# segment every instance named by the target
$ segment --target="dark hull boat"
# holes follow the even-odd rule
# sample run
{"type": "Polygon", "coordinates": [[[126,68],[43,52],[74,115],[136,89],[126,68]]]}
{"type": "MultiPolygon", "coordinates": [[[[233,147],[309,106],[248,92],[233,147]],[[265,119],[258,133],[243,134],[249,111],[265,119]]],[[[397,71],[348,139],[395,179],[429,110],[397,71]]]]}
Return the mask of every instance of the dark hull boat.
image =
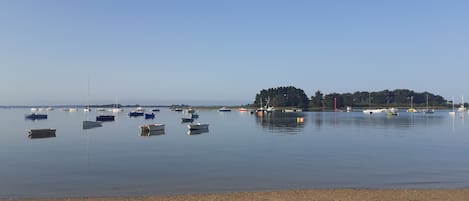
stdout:
{"type": "Polygon", "coordinates": [[[102,126],[102,122],[100,121],[83,121],[83,123],[82,128],[85,129],[89,129],[97,127],[101,127],[102,126]]]}
{"type": "Polygon", "coordinates": [[[116,118],[112,115],[101,115],[96,117],[96,121],[102,121],[100,122],[107,121],[114,121],[115,119],[116,118]]]}
{"type": "Polygon", "coordinates": [[[32,113],[24,116],[26,117],[24,118],[33,120],[42,119],[47,119],[48,115],[46,114],[32,113]]]}
{"type": "Polygon", "coordinates": [[[155,114],[154,113],[148,114],[146,112],[145,117],[145,119],[154,119],[155,118],[155,114]]]}
{"type": "Polygon", "coordinates": [[[131,117],[135,117],[142,116],[145,114],[142,112],[134,111],[136,112],[130,112],[129,115],[131,117]]]}
{"type": "Polygon", "coordinates": [[[50,129],[30,129],[28,132],[28,137],[31,138],[41,138],[56,137],[56,129],[52,128],[48,128],[50,129]]]}

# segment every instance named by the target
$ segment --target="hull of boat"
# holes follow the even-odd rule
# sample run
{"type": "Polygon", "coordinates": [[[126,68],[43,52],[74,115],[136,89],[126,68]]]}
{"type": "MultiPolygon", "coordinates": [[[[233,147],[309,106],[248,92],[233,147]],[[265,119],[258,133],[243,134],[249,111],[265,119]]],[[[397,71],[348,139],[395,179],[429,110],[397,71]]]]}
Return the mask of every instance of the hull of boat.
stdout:
{"type": "Polygon", "coordinates": [[[48,129],[30,129],[28,132],[28,137],[31,138],[41,138],[56,137],[56,129],[50,128],[48,129]]]}
{"type": "Polygon", "coordinates": [[[115,119],[116,118],[112,115],[100,115],[102,116],[97,116],[96,119],[96,121],[102,121],[100,122],[109,121],[114,121],[115,119]]]}
{"type": "Polygon", "coordinates": [[[43,114],[34,113],[30,114],[29,114],[24,117],[27,119],[35,120],[40,119],[47,119],[48,115],[47,114],[43,114]]]}
{"type": "Polygon", "coordinates": [[[140,126],[141,130],[144,131],[150,131],[148,132],[157,131],[161,131],[165,129],[165,125],[163,124],[147,124],[149,125],[144,125],[140,126]]]}
{"type": "Polygon", "coordinates": [[[195,124],[189,124],[188,126],[189,130],[203,130],[208,129],[208,126],[210,125],[206,124],[202,124],[199,123],[195,124]]]}
{"type": "Polygon", "coordinates": [[[88,129],[97,127],[101,127],[102,126],[102,122],[98,121],[83,121],[83,129],[88,129]]]}

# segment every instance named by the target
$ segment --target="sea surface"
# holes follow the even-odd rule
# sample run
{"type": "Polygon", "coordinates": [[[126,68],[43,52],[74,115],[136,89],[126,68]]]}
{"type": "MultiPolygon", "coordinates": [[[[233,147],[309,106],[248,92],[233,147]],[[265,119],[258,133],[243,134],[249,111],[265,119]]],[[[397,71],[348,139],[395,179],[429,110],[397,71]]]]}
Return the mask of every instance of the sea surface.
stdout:
{"type": "Polygon", "coordinates": [[[25,120],[24,115],[30,112],[29,108],[0,109],[0,198],[111,196],[127,196],[159,194],[203,193],[287,189],[320,188],[456,188],[469,187],[469,113],[459,113],[454,116],[448,115],[448,111],[438,111],[431,115],[401,111],[399,116],[387,116],[383,114],[366,115],[361,112],[317,112],[254,114],[248,112],[207,110],[197,111],[200,117],[195,122],[209,123],[209,130],[201,133],[188,132],[187,123],[181,123],[181,118],[188,114],[161,108],[154,120],[146,120],[142,117],[128,117],[129,108],[117,115],[116,121],[103,123],[102,127],[83,130],[82,120],[94,119],[100,112],[66,112],[59,109],[47,112],[48,120],[25,120]],[[56,137],[36,139],[27,138],[27,128],[57,128],[56,137]],[[138,126],[151,123],[165,123],[165,132],[143,137],[138,126]]]}

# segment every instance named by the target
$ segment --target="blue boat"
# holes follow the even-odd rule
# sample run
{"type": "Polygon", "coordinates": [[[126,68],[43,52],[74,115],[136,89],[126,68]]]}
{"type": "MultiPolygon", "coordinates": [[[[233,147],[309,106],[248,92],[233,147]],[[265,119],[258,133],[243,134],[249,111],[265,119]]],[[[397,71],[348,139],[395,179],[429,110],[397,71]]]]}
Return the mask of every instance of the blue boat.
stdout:
{"type": "Polygon", "coordinates": [[[100,122],[107,121],[114,121],[115,117],[112,115],[101,115],[96,117],[96,121],[102,121],[100,122]]]}
{"type": "Polygon", "coordinates": [[[145,114],[145,119],[154,119],[155,118],[155,114],[153,113],[150,114],[146,113],[145,114]]]}
{"type": "Polygon", "coordinates": [[[46,114],[32,113],[24,116],[26,117],[24,118],[33,120],[42,119],[47,119],[48,115],[46,114]]]}
{"type": "Polygon", "coordinates": [[[132,117],[142,116],[145,114],[142,112],[137,111],[133,111],[129,113],[129,116],[132,117]]]}

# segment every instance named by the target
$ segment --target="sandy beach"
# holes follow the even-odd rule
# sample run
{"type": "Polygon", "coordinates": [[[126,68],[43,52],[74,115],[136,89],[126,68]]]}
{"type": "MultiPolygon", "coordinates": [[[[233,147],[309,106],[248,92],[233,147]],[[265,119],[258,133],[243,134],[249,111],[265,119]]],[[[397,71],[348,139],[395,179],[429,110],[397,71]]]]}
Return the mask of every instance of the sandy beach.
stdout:
{"type": "Polygon", "coordinates": [[[27,201],[104,201],[197,201],[201,200],[208,201],[270,201],[301,201],[305,200],[320,201],[425,201],[429,200],[460,201],[464,201],[469,200],[469,189],[401,189],[395,190],[381,189],[377,190],[373,189],[310,189],[308,190],[293,190],[277,191],[255,192],[242,192],[228,193],[206,194],[174,195],[162,195],[135,197],[106,197],[84,198],[60,198],[48,199],[44,198],[38,199],[1,199],[2,201],[6,200],[27,201]]]}

